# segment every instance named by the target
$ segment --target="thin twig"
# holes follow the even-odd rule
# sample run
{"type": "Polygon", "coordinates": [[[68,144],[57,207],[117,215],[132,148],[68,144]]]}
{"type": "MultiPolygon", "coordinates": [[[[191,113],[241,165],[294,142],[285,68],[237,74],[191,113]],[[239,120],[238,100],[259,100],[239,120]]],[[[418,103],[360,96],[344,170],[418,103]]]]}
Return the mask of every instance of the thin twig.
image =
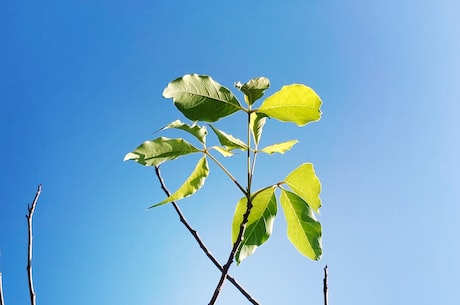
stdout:
{"type": "Polygon", "coordinates": [[[0,271],[0,305],[4,305],[3,291],[2,284],[2,274],[0,271]]]}
{"type": "MultiPolygon", "coordinates": [[[[175,202],[171,202],[178,215],[181,223],[185,226],[195,239],[198,244],[203,251],[206,255],[221,272],[223,272],[224,268],[210,252],[204,243],[199,236],[197,230],[193,229],[186,219],[178,206],[175,202]]],[[[249,302],[255,305],[259,305],[259,303],[238,283],[232,276],[227,273],[226,278],[228,280],[247,298],[249,302]]],[[[167,188],[161,175],[160,170],[158,166],[156,166],[155,169],[156,174],[159,181],[162,189],[168,197],[171,194],[167,188]]]]}
{"type": "Polygon", "coordinates": [[[327,264],[324,268],[324,272],[323,287],[324,301],[324,305],[328,305],[328,281],[327,276],[328,278],[327,267],[328,269],[327,264]]]}
{"type": "Polygon", "coordinates": [[[32,238],[33,240],[32,231],[32,220],[36,205],[38,201],[39,197],[41,193],[41,183],[38,187],[35,197],[31,205],[28,206],[28,213],[26,217],[28,224],[28,260],[27,267],[28,277],[29,289],[30,299],[31,305],[36,305],[36,294],[34,290],[32,272],[32,238]]]}

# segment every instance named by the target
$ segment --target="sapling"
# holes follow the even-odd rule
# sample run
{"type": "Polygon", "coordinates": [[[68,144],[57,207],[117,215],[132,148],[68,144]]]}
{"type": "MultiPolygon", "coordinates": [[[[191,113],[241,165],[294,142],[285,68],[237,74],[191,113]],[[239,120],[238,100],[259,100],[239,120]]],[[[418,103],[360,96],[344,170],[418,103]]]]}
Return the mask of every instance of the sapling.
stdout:
{"type": "MultiPolygon", "coordinates": [[[[215,304],[225,280],[229,278],[228,271],[234,261],[239,264],[270,238],[279,203],[284,213],[287,225],[287,237],[300,253],[313,260],[319,260],[322,253],[321,237],[322,233],[320,222],[315,217],[321,206],[320,194],[321,185],[311,163],[303,163],[293,170],[284,178],[260,189],[254,190],[252,186],[255,173],[257,155],[261,153],[271,155],[275,153],[283,154],[291,149],[299,141],[290,140],[259,148],[263,128],[269,118],[302,126],[320,119],[321,98],[310,88],[301,84],[294,84],[285,86],[261,102],[259,107],[255,106],[270,86],[269,80],[264,77],[255,78],[245,83],[238,82],[234,84],[244,97],[244,104],[239,101],[232,91],[205,75],[188,74],[169,83],[163,92],[163,97],[172,99],[176,107],[191,123],[176,120],[161,129],[180,129],[198,144],[194,144],[183,138],[174,138],[160,137],[143,143],[125,156],[124,160],[132,160],[142,165],[155,167],[161,183],[162,179],[159,173],[159,167],[162,163],[192,154],[202,154],[191,174],[173,194],[167,193],[167,198],[154,204],[151,208],[170,203],[180,212],[175,202],[192,195],[203,186],[210,172],[208,161],[214,162],[230,179],[242,196],[236,205],[231,228],[232,246],[226,262],[222,265],[214,262],[222,273],[209,303],[215,304]],[[216,127],[212,123],[237,112],[244,112],[247,137],[244,141],[216,127]],[[247,174],[246,182],[237,180],[218,157],[232,157],[238,149],[246,153],[246,159],[243,165],[247,174]],[[219,144],[211,146],[207,144],[208,129],[215,134],[219,144]]],[[[247,297],[254,304],[258,304],[247,297]]]]}

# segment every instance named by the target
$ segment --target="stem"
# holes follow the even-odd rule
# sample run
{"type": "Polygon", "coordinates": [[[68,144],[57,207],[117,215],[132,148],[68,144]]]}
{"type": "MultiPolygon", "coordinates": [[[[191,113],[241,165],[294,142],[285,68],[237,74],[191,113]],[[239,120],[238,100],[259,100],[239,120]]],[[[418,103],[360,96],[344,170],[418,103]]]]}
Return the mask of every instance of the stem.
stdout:
{"type": "Polygon", "coordinates": [[[250,106],[249,109],[248,115],[247,134],[247,144],[248,148],[247,159],[247,166],[248,174],[247,189],[245,193],[247,198],[247,208],[242,221],[239,228],[239,233],[230,253],[226,263],[223,268],[221,276],[210,301],[208,305],[214,305],[221,291],[226,277],[228,273],[230,267],[234,260],[237,251],[239,247],[243,240],[244,234],[249,217],[250,212],[253,206],[252,204],[251,191],[252,174],[251,167],[251,152],[250,129],[250,106]]]}
{"type": "Polygon", "coordinates": [[[0,305],[4,305],[3,291],[2,286],[2,274],[0,271],[0,305]]]}
{"type": "Polygon", "coordinates": [[[324,305],[328,305],[328,283],[327,276],[328,278],[327,267],[328,269],[327,264],[324,268],[324,272],[323,287],[324,301],[324,305]]]}
{"type": "Polygon", "coordinates": [[[36,305],[36,294],[34,290],[32,272],[32,242],[33,238],[32,233],[32,220],[36,205],[38,201],[39,197],[41,193],[41,183],[38,187],[35,197],[31,205],[28,206],[28,213],[26,216],[28,224],[28,260],[27,267],[28,277],[29,289],[30,301],[31,305],[36,305]]]}
{"type": "MultiPolygon", "coordinates": [[[[178,206],[175,202],[171,202],[178,215],[181,223],[185,226],[195,239],[203,251],[206,255],[221,272],[223,271],[223,267],[217,260],[209,251],[204,243],[199,236],[197,231],[191,227],[191,226],[185,218],[183,214],[178,206]]],[[[226,277],[248,300],[250,302],[255,305],[259,305],[259,303],[238,283],[231,275],[227,274],[226,277]]],[[[156,166],[155,169],[156,174],[160,183],[161,187],[167,196],[170,196],[171,194],[167,188],[161,175],[160,170],[158,166],[156,166]]]]}
{"type": "Polygon", "coordinates": [[[211,158],[224,172],[237,186],[243,193],[243,194],[247,195],[247,192],[241,185],[226,168],[213,156],[207,151],[205,151],[205,154],[211,158]]]}

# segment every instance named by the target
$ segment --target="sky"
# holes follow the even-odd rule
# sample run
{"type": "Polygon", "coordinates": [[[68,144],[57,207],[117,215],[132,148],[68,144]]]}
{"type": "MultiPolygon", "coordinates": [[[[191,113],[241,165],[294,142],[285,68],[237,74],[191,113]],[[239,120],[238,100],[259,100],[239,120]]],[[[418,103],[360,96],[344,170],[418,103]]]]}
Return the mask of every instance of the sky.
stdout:
{"type": "MultiPolygon", "coordinates": [[[[277,182],[301,163],[312,162],[322,183],[322,209],[318,217],[323,227],[323,256],[319,262],[302,257],[288,241],[284,218],[279,212],[271,238],[250,257],[229,271],[261,304],[322,304],[323,267],[329,265],[329,304],[451,304],[458,300],[457,285],[460,281],[459,205],[460,197],[460,128],[457,116],[460,111],[460,4],[453,0],[423,1],[408,0],[398,1],[186,1],[5,1],[0,3],[0,141],[0,268],[6,305],[26,304],[29,297],[27,283],[27,224],[24,217],[40,183],[43,190],[34,215],[33,273],[38,305],[85,304],[207,304],[220,276],[219,272],[203,254],[170,205],[148,210],[149,206],[165,198],[153,169],[123,161],[123,156],[144,141],[158,137],[157,130],[176,119],[187,121],[161,93],[170,81],[189,73],[207,74],[239,96],[232,83],[262,76],[271,79],[267,97],[287,84],[300,83],[312,87],[323,100],[321,120],[301,128],[269,120],[261,141],[267,145],[297,138],[299,142],[288,154],[259,157],[254,178],[255,188],[277,182]]],[[[224,262],[231,248],[230,223],[240,194],[214,164],[204,188],[178,205],[219,261],[224,262]]],[[[193,156],[164,164],[161,169],[167,186],[173,191],[191,171],[197,158],[193,156]]],[[[250,304],[227,281],[216,304],[250,304]]],[[[215,124],[238,138],[245,130],[237,114],[215,124]]],[[[237,177],[244,177],[244,165],[238,157],[222,160],[237,177]]],[[[166,131],[160,135],[172,137],[184,134],[166,131]]]]}

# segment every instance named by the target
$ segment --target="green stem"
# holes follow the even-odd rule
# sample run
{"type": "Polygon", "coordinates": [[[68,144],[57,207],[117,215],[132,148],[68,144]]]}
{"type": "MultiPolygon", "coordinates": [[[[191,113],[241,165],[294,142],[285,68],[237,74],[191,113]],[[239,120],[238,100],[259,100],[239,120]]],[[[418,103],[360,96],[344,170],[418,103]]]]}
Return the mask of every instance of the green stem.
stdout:
{"type": "Polygon", "coordinates": [[[237,186],[243,193],[246,197],[247,195],[247,191],[241,185],[226,168],[212,155],[207,151],[204,151],[205,154],[210,157],[210,159],[214,161],[224,172],[237,186]]]}

